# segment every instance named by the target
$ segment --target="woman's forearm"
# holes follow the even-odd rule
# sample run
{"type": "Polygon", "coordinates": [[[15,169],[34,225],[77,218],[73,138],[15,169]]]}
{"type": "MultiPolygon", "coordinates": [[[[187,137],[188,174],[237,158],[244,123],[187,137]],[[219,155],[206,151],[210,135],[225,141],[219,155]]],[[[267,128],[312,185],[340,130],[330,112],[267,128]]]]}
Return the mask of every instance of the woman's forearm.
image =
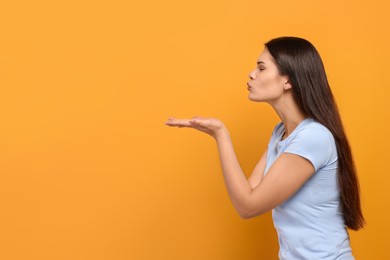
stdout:
{"type": "Polygon", "coordinates": [[[233,204],[236,209],[241,217],[245,218],[248,212],[247,208],[247,204],[248,198],[252,188],[251,188],[250,184],[242,170],[234,150],[230,135],[225,127],[215,137],[216,142],[218,147],[222,170],[225,183],[228,193],[233,204]]]}

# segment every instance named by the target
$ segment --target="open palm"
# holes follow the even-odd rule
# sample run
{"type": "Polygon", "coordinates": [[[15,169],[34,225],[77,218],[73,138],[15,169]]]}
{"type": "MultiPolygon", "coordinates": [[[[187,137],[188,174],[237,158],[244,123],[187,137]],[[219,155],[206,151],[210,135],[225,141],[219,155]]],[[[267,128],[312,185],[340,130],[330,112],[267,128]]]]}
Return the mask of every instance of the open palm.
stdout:
{"type": "Polygon", "coordinates": [[[178,119],[171,117],[170,116],[168,120],[165,124],[169,126],[184,127],[190,127],[206,133],[215,138],[219,132],[221,132],[224,128],[224,124],[219,119],[210,117],[209,118],[196,116],[191,119],[178,119]]]}

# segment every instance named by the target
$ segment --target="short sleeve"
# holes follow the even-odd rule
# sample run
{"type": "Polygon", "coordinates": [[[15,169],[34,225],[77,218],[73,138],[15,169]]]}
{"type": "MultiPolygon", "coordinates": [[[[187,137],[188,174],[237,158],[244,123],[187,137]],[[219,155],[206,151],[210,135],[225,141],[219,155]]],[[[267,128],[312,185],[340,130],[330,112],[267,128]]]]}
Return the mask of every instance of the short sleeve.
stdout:
{"type": "Polygon", "coordinates": [[[326,127],[318,125],[312,125],[302,129],[294,136],[292,136],[292,139],[287,146],[284,152],[289,153],[296,154],[309,160],[313,165],[316,172],[322,167],[327,164],[331,157],[332,153],[332,142],[334,142],[333,136],[329,130],[326,127]]]}

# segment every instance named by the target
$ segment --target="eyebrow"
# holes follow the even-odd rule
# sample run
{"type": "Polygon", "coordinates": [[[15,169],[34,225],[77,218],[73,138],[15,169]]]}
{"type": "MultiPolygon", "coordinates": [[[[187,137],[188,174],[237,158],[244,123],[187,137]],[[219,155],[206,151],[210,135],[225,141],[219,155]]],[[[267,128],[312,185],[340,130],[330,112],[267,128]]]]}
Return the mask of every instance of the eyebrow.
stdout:
{"type": "Polygon", "coordinates": [[[261,64],[259,63],[264,63],[265,65],[265,62],[261,61],[257,61],[257,65],[261,64]]]}

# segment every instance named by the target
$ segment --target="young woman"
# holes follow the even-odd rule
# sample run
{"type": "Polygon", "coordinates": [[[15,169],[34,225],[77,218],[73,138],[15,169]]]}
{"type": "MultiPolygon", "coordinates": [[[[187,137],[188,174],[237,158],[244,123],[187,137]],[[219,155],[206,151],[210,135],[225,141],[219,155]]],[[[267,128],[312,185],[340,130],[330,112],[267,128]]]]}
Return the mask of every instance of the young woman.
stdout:
{"type": "Polygon", "coordinates": [[[257,66],[249,75],[248,87],[249,99],[255,102],[266,102],[271,105],[281,120],[275,127],[270,138],[267,148],[248,179],[240,167],[228,131],[222,122],[215,118],[194,117],[190,119],[178,119],[170,117],[166,124],[172,126],[194,128],[210,135],[216,140],[222,167],[224,180],[232,203],[242,218],[251,218],[272,210],[272,215],[279,242],[279,258],[288,260],[299,259],[354,259],[351,249],[347,229],[358,230],[364,226],[365,222],[360,206],[359,185],[355,167],[349,144],[340,117],[319,53],[309,41],[296,37],[278,37],[267,42],[257,61],[257,66]]]}

